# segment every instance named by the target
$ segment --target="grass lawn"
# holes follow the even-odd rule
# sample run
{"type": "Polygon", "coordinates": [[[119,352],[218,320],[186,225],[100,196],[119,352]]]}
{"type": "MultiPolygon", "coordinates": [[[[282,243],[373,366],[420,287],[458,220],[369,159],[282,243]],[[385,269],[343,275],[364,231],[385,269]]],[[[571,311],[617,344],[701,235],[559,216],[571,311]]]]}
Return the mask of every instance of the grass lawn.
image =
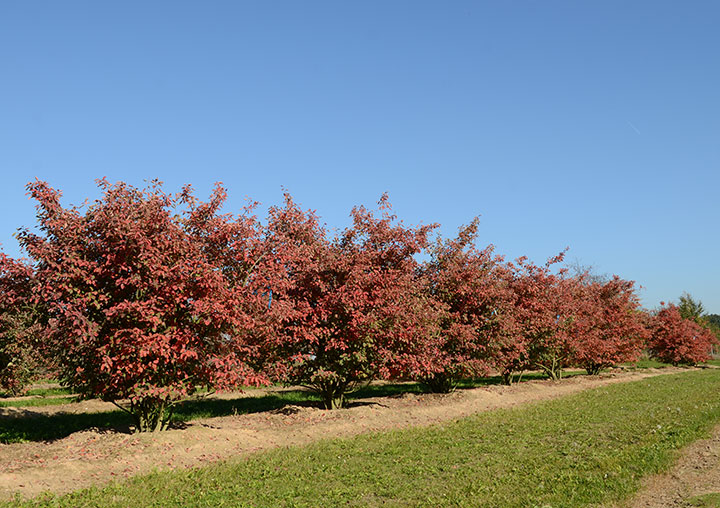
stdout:
{"type": "Polygon", "coordinates": [[[694,497],[688,501],[688,505],[693,507],[710,508],[720,508],[720,493],[712,493],[694,497]]]}
{"type": "Polygon", "coordinates": [[[635,369],[640,369],[661,368],[670,367],[671,364],[661,362],[655,359],[649,358],[644,358],[632,363],[623,364],[626,368],[635,369]]]}
{"type": "Polygon", "coordinates": [[[411,429],[322,442],[310,446],[276,450],[205,468],[187,471],[155,473],[103,488],[96,488],[33,502],[42,506],[288,506],[399,506],[580,507],[621,499],[636,491],[641,477],[669,467],[678,448],[705,435],[720,419],[720,371],[715,369],[649,378],[641,381],[607,386],[560,399],[507,410],[499,410],[429,428],[411,429]]]}
{"type": "Polygon", "coordinates": [[[69,396],[64,396],[49,398],[30,398],[26,399],[9,401],[0,399],[0,407],[34,407],[55,405],[68,404],[76,401],[76,395],[67,395],[69,396]]]}
{"type": "Polygon", "coordinates": [[[22,395],[36,397],[26,399],[4,400],[5,397],[0,397],[0,407],[14,407],[35,406],[59,404],[70,402],[75,397],[70,389],[57,386],[58,387],[36,388],[30,389],[22,395]],[[54,397],[59,397],[62,402],[56,402],[54,397]]]}
{"type": "Polygon", "coordinates": [[[74,393],[68,388],[57,386],[58,387],[36,388],[32,388],[27,391],[26,395],[33,396],[46,396],[69,395],[74,393]]]}

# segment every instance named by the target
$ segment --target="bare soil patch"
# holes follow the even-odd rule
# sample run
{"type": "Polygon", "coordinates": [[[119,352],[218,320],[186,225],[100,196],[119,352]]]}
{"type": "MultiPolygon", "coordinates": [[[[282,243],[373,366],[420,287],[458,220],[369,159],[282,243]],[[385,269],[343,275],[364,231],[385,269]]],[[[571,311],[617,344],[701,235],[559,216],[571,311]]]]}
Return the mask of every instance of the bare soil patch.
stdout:
{"type": "MultiPolygon", "coordinates": [[[[358,434],[412,426],[423,426],[454,420],[480,412],[560,397],[598,386],[642,379],[655,375],[676,373],[684,369],[668,369],[639,372],[615,372],[595,377],[578,376],[558,381],[531,381],[511,386],[492,386],[460,391],[447,395],[429,394],[408,394],[392,397],[363,399],[363,403],[347,409],[328,411],[302,406],[287,406],[277,411],[203,419],[190,422],[187,427],[158,434],[129,434],[96,430],[79,432],[55,441],[0,445],[0,498],[7,499],[19,494],[25,497],[32,497],[46,491],[61,493],[153,471],[193,467],[280,446],[300,445],[327,438],[352,436],[358,434]]],[[[115,407],[99,401],[88,401],[78,404],[21,409],[50,414],[63,411],[102,411],[115,407]]],[[[0,408],[4,417],[10,417],[15,408],[0,408]]],[[[246,396],[258,396],[268,392],[254,389],[246,396]]]]}
{"type": "Polygon", "coordinates": [[[720,425],[713,430],[710,438],[694,442],[683,449],[678,460],[669,472],[646,479],[640,492],[624,506],[635,508],[674,508],[696,506],[687,501],[696,496],[714,493],[720,493],[720,425]]]}

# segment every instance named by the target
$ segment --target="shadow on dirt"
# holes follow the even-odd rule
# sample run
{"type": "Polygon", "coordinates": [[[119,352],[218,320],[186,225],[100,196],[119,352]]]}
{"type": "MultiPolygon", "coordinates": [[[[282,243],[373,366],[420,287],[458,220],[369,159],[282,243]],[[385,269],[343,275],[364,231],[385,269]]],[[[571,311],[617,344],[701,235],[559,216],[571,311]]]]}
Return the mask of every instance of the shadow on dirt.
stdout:
{"type": "MultiPolygon", "coordinates": [[[[86,413],[58,412],[48,414],[28,408],[6,408],[6,412],[0,413],[0,443],[9,443],[29,441],[50,441],[66,437],[72,433],[91,430],[102,433],[128,433],[132,431],[132,418],[127,414],[119,410],[86,413]]],[[[184,401],[176,406],[172,418],[171,429],[187,428],[189,422],[196,419],[266,412],[290,412],[297,408],[321,408],[320,399],[309,391],[292,387],[255,396],[249,391],[231,398],[215,398],[209,397],[184,401]]],[[[427,393],[426,387],[419,383],[406,382],[402,383],[381,383],[362,386],[347,396],[345,408],[383,404],[366,399],[388,397],[413,396],[427,393]]],[[[502,383],[500,376],[463,381],[458,384],[458,389],[465,389],[502,383]]],[[[541,374],[528,374],[524,380],[540,379],[541,374]]]]}
{"type": "MultiPolygon", "coordinates": [[[[50,441],[63,438],[75,432],[93,430],[99,432],[113,432],[128,433],[132,431],[132,418],[127,414],[119,410],[85,413],[58,412],[53,414],[48,414],[23,408],[14,408],[11,413],[0,415],[0,443],[10,443],[28,441],[50,441]]],[[[195,419],[271,411],[280,409],[288,405],[305,406],[314,406],[318,403],[310,399],[309,395],[300,391],[284,391],[257,397],[240,396],[230,399],[205,399],[184,401],[176,407],[173,415],[171,427],[175,429],[187,427],[187,422],[195,419]]]]}
{"type": "Polygon", "coordinates": [[[27,441],[47,441],[63,438],[75,432],[92,430],[101,433],[130,432],[131,420],[129,416],[119,411],[113,411],[90,413],[64,413],[46,414],[35,412],[31,410],[19,410],[10,415],[0,416],[0,443],[9,443],[27,441]]]}

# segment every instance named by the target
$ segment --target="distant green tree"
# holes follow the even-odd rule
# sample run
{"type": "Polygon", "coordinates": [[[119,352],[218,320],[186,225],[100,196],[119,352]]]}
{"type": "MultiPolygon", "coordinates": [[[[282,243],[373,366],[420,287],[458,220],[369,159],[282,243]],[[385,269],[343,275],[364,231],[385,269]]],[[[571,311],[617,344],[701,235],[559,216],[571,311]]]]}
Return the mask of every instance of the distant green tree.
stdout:
{"type": "Polygon", "coordinates": [[[718,329],[720,329],[720,315],[718,314],[709,314],[704,317],[709,325],[718,329]]]}
{"type": "Polygon", "coordinates": [[[704,326],[707,324],[704,307],[701,301],[695,299],[688,293],[686,292],[679,298],[678,309],[682,318],[691,320],[699,324],[704,326]]]}
{"type": "Polygon", "coordinates": [[[704,316],[708,326],[715,335],[720,339],[720,314],[708,314],[704,316]]]}

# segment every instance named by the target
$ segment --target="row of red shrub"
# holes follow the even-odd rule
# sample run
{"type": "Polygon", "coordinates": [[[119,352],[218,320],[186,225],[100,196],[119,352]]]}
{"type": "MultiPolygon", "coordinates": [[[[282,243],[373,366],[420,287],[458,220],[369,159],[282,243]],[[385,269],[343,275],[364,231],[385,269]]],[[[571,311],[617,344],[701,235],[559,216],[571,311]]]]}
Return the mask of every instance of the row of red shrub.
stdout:
{"type": "Polygon", "coordinates": [[[352,226],[331,236],[313,212],[300,209],[287,195],[283,206],[271,208],[266,222],[258,220],[251,205],[235,216],[219,213],[227,194],[219,185],[206,203],[196,200],[189,186],[176,196],[165,193],[157,182],[145,189],[100,180],[103,197],[86,207],[62,207],[59,192],[38,181],[28,185],[29,194],[38,202],[38,230],[21,229],[17,236],[30,261],[0,257],[0,382],[6,388],[19,387],[35,366],[50,358],[63,382],[85,396],[125,402],[141,431],[165,428],[174,403],[204,386],[220,389],[278,381],[306,385],[319,392],[327,408],[339,407],[352,386],[371,379],[416,379],[436,390],[451,390],[460,379],[478,377],[497,370],[508,383],[520,372],[539,369],[556,379],[568,366],[580,366],[591,372],[635,359],[646,346],[660,359],[674,363],[694,363],[706,360],[714,336],[692,321],[683,320],[671,304],[652,316],[641,309],[632,283],[615,277],[606,281],[560,269],[563,253],[539,266],[524,258],[509,262],[476,245],[477,221],[462,229],[456,239],[430,241],[436,225],[410,227],[395,219],[384,196],[376,213],[361,207],[352,210],[352,226]]]}

